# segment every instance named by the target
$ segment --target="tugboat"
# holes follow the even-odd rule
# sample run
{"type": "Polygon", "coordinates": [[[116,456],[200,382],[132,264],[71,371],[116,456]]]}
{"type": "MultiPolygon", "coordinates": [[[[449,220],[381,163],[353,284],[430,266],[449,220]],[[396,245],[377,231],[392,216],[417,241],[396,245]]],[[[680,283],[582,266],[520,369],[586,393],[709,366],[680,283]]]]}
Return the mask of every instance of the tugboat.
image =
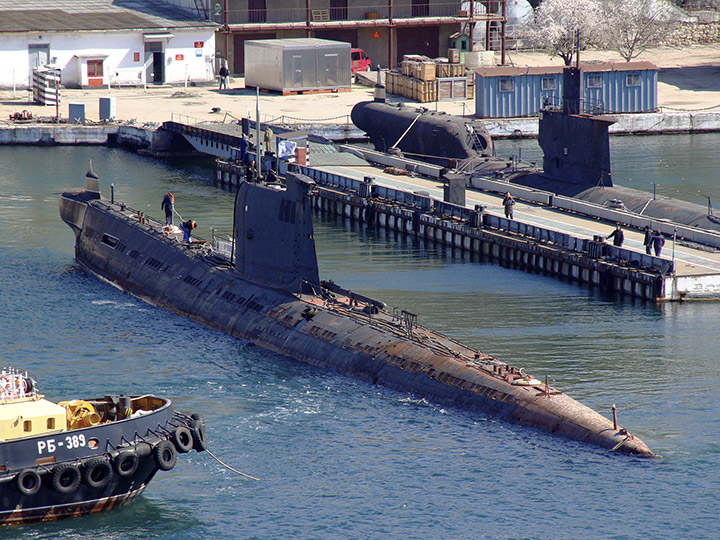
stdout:
{"type": "Polygon", "coordinates": [[[116,395],[54,403],[40,395],[35,377],[29,373],[11,368],[0,368],[0,504],[0,524],[4,525],[56,520],[61,518],[93,513],[131,502],[140,495],[158,470],[171,470],[174,466],[178,455],[194,449],[199,452],[206,450],[205,425],[202,415],[189,415],[174,410],[171,400],[149,394],[136,396],[116,395]]]}

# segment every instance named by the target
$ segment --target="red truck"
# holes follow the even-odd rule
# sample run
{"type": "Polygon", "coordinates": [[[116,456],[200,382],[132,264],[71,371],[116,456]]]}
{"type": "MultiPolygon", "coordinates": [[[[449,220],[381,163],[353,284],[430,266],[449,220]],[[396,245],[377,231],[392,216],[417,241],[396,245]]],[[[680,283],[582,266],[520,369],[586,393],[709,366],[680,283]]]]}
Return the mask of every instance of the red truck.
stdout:
{"type": "Polygon", "coordinates": [[[361,71],[369,71],[372,67],[372,62],[364,50],[360,49],[351,49],[351,65],[352,73],[354,74],[361,71]]]}

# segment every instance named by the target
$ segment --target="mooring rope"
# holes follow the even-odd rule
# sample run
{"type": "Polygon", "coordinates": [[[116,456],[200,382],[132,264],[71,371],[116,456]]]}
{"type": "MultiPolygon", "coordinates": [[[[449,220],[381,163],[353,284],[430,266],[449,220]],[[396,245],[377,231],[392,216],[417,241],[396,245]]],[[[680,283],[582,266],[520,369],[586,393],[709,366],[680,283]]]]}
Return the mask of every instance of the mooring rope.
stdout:
{"type": "Polygon", "coordinates": [[[240,475],[254,480],[259,481],[260,479],[249,475],[237,470],[230,466],[225,463],[216,456],[208,449],[204,450],[219,463],[228,469],[240,475]]]}

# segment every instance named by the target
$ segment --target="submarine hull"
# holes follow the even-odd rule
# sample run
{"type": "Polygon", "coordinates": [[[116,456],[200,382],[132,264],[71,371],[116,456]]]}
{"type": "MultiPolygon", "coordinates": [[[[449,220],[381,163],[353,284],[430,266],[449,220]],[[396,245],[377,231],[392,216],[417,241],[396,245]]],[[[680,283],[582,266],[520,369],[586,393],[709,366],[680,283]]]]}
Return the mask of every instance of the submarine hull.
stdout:
{"type": "MultiPolygon", "coordinates": [[[[481,412],[623,453],[652,456],[652,452],[641,440],[614,426],[610,420],[555,389],[541,385],[522,385],[522,372],[487,355],[416,325],[409,327],[389,314],[357,301],[352,295],[314,293],[306,294],[261,283],[238,272],[236,268],[206,250],[194,248],[162,233],[162,223],[149,220],[141,221],[134,212],[103,199],[84,200],[79,192],[65,192],[60,203],[61,216],[76,232],[76,258],[87,269],[137,297],[218,330],[304,362],[403,392],[408,392],[438,402],[481,412]]],[[[238,200],[236,210],[248,211],[244,200],[238,200]]],[[[236,229],[236,239],[249,236],[236,229]]]]}
{"type": "Polygon", "coordinates": [[[382,102],[360,102],[353,107],[350,117],[356,126],[366,132],[378,151],[387,152],[396,147],[406,154],[438,165],[448,165],[450,161],[457,161],[475,157],[493,155],[493,143],[484,125],[479,121],[431,111],[423,108],[417,109],[398,104],[389,104],[382,102]],[[468,125],[471,129],[472,134],[468,134],[468,125]]]}

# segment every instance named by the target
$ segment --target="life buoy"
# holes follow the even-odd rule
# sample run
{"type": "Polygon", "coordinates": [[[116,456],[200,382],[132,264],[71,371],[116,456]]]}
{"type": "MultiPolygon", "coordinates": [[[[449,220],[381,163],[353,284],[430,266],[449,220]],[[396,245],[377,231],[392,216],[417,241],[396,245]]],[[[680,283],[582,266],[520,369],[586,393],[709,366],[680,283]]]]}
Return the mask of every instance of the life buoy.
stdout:
{"type": "Polygon", "coordinates": [[[18,474],[16,478],[16,485],[20,493],[25,496],[31,496],[36,494],[40,490],[41,484],[41,479],[39,474],[34,469],[25,469],[18,474]]]}
{"type": "Polygon", "coordinates": [[[80,486],[81,476],[79,468],[74,463],[61,463],[52,468],[52,486],[55,491],[60,494],[69,494],[74,492],[80,486]]]}
{"type": "Polygon", "coordinates": [[[190,429],[192,433],[193,441],[193,447],[197,452],[201,452],[207,449],[207,444],[204,420],[203,421],[202,417],[193,420],[190,425],[190,429]]]}
{"type": "Polygon", "coordinates": [[[111,480],[113,475],[113,469],[108,459],[98,456],[88,460],[85,464],[83,480],[87,486],[96,489],[101,489],[107,486],[111,480]]]}
{"type": "Polygon", "coordinates": [[[172,435],[172,440],[178,453],[187,453],[194,447],[194,441],[192,433],[187,427],[180,426],[175,429],[172,435]]]}
{"type": "Polygon", "coordinates": [[[139,463],[139,457],[135,451],[127,449],[120,451],[114,460],[114,468],[116,473],[122,477],[132,476],[137,470],[139,463]]]}
{"type": "Polygon", "coordinates": [[[166,440],[163,440],[156,445],[153,451],[155,461],[159,469],[166,471],[171,470],[175,465],[177,458],[177,453],[172,443],[166,440]]]}

